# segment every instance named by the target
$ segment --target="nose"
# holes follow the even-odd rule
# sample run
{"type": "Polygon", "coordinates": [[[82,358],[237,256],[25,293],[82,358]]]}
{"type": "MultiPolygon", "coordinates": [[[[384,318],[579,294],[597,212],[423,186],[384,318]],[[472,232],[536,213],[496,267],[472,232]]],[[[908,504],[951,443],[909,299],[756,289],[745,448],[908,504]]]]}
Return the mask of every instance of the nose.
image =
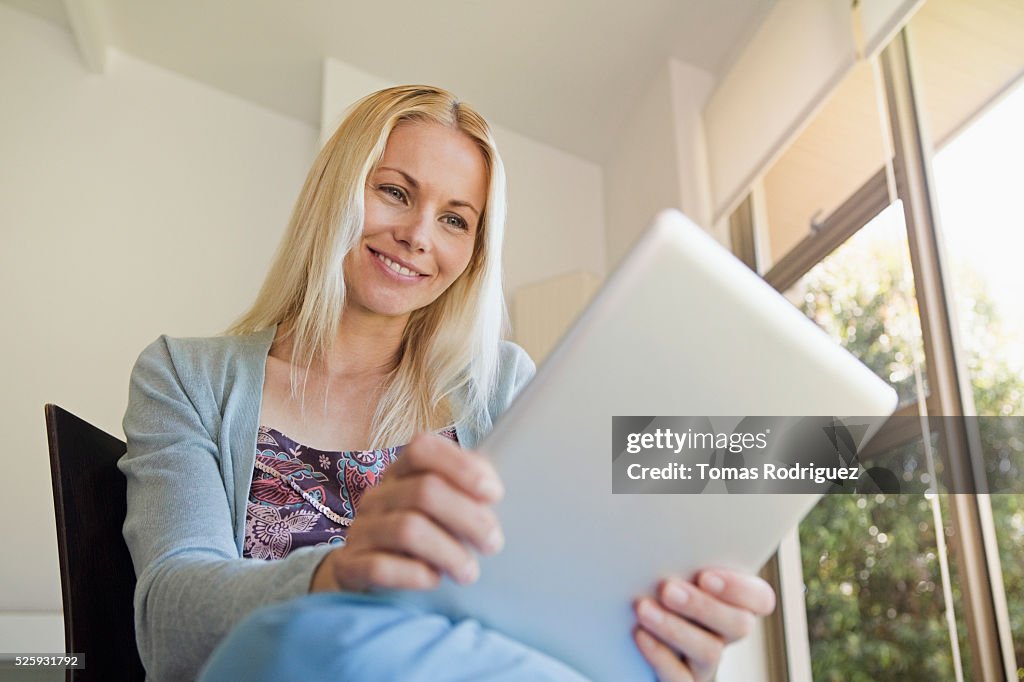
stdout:
{"type": "Polygon", "coordinates": [[[399,222],[394,231],[394,236],[396,240],[404,244],[413,251],[421,252],[429,250],[430,244],[430,232],[432,228],[432,216],[426,211],[417,211],[408,215],[406,219],[399,222]]]}

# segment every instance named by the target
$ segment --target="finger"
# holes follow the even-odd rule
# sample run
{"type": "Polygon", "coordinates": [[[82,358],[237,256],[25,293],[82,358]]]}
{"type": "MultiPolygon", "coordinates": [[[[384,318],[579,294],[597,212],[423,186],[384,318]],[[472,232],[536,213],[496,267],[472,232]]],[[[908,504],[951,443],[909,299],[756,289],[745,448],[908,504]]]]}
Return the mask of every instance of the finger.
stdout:
{"type": "Polygon", "coordinates": [[[357,521],[350,530],[347,547],[360,551],[381,551],[403,554],[427,563],[435,569],[449,575],[459,583],[466,584],[475,581],[479,574],[479,567],[476,558],[464,545],[427,517],[415,511],[402,510],[382,515],[376,515],[357,521]]]}
{"type": "Polygon", "coordinates": [[[663,607],[676,614],[699,625],[723,639],[727,643],[732,643],[748,635],[753,629],[755,622],[755,615],[746,609],[733,606],[720,600],[688,582],[676,579],[671,579],[663,582],[658,591],[658,601],[663,607]]]}
{"type": "Polygon", "coordinates": [[[497,474],[490,462],[480,454],[473,451],[461,449],[447,438],[424,432],[415,435],[412,440],[403,450],[398,460],[389,470],[396,477],[406,476],[421,472],[432,472],[441,475],[454,485],[480,500],[492,503],[498,501],[503,494],[503,487],[497,474]]]}
{"type": "Polygon", "coordinates": [[[696,624],[678,616],[661,607],[653,599],[645,598],[638,601],[636,611],[639,622],[644,628],[672,650],[686,659],[696,679],[707,679],[711,677],[719,664],[724,643],[722,639],[696,624]]]}
{"type": "MultiPolygon", "coordinates": [[[[434,568],[419,560],[391,553],[379,552],[353,552],[337,563],[335,571],[339,588],[351,591],[364,591],[375,589],[429,590],[437,587],[440,581],[440,575],[434,568]]],[[[349,548],[342,548],[343,553],[349,548]]]]}
{"type": "Polygon", "coordinates": [[[723,569],[702,570],[697,576],[696,584],[718,599],[736,607],[747,610],[755,615],[764,616],[772,613],[776,604],[776,598],[773,588],[760,577],[723,569]]]}
{"type": "Polygon", "coordinates": [[[359,515],[383,514],[404,509],[416,510],[434,521],[455,537],[472,545],[484,554],[494,554],[502,548],[504,540],[497,517],[488,505],[454,487],[444,478],[434,473],[423,473],[399,479],[386,489],[382,489],[374,497],[365,499],[359,510],[359,515]]]}
{"type": "Polygon", "coordinates": [[[680,660],[679,656],[656,638],[642,628],[637,628],[634,633],[634,639],[641,653],[653,669],[658,679],[662,682],[694,682],[695,678],[684,662],[680,660]]]}

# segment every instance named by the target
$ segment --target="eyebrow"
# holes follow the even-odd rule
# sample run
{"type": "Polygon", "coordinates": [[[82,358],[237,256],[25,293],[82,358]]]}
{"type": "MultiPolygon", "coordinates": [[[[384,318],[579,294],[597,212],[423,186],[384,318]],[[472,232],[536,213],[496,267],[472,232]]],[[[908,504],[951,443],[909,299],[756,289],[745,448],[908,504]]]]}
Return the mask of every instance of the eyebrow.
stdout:
{"type": "MultiPolygon", "coordinates": [[[[395,172],[403,177],[413,189],[418,189],[420,185],[418,181],[407,173],[399,169],[391,167],[382,166],[377,169],[395,172]]],[[[481,212],[470,203],[463,200],[453,199],[448,202],[448,206],[460,207],[464,207],[471,210],[479,216],[481,212]]]]}

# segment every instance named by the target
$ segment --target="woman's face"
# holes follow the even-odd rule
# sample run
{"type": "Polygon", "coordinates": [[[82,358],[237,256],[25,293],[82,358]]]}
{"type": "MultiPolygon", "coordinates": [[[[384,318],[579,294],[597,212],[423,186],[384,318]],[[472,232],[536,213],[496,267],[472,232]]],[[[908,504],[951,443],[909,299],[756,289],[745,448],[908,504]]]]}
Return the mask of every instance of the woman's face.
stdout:
{"type": "Polygon", "coordinates": [[[470,261],[487,193],[487,167],[482,152],[474,141],[463,132],[434,123],[404,122],[391,131],[380,165],[370,174],[365,191],[365,224],[360,244],[345,257],[345,278],[348,289],[347,304],[367,312],[389,317],[402,317],[433,302],[464,272],[470,261]]]}

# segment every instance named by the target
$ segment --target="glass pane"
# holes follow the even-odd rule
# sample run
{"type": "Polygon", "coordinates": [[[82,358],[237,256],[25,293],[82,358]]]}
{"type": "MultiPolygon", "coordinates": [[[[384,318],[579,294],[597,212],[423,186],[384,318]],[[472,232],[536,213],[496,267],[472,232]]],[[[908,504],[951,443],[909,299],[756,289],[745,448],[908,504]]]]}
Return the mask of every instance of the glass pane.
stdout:
{"type": "MultiPolygon", "coordinates": [[[[1024,183],[1024,83],[1017,82],[1007,94],[934,156],[933,168],[947,263],[951,271],[956,320],[966,368],[969,375],[975,412],[983,416],[1004,415],[1024,417],[1024,270],[1020,265],[1024,247],[1024,211],[1020,193],[1024,183]]],[[[996,493],[991,499],[1019,675],[1024,676],[1024,553],[1024,496],[996,493]]],[[[990,483],[994,490],[1015,488],[996,479],[1024,475],[1021,443],[1015,449],[1002,446],[1004,436],[996,431],[994,422],[983,422],[980,434],[990,483]]],[[[1022,18],[1020,41],[1024,45],[1024,22],[1022,18]]]]}
{"type": "MultiPolygon", "coordinates": [[[[917,680],[956,680],[949,628],[945,616],[946,604],[931,499],[923,495],[834,496],[826,496],[801,524],[800,533],[813,678],[817,681],[867,682],[917,680]]],[[[953,600],[960,598],[954,589],[953,600]]]]}
{"type": "MultiPolygon", "coordinates": [[[[962,635],[947,608],[959,598],[946,556],[940,501],[935,495],[909,494],[895,495],[826,495],[801,524],[799,531],[805,587],[812,670],[815,680],[855,681],[957,679],[962,635]]],[[[893,204],[810,271],[785,295],[817,324],[897,390],[902,404],[912,404],[926,391],[923,349],[901,205],[893,204]]],[[[923,462],[923,440],[919,437],[886,454],[887,460],[897,453],[923,462]]]]}
{"type": "Polygon", "coordinates": [[[898,391],[901,405],[912,403],[918,398],[918,380],[927,392],[926,368],[901,202],[897,202],[886,209],[809,272],[795,285],[785,292],[785,296],[842,345],[898,391]]]}
{"type": "Polygon", "coordinates": [[[953,275],[957,321],[978,415],[1024,415],[1024,389],[1021,384],[1024,367],[1024,274],[1021,263],[1024,252],[1024,210],[1020,193],[1024,183],[1024,83],[1019,84],[987,113],[935,155],[933,163],[935,183],[947,261],[953,275]]]}
{"type": "MultiPolygon", "coordinates": [[[[1019,79],[1024,70],[1024,3],[1012,0],[928,0],[909,26],[919,96],[934,146],[933,170],[946,263],[951,273],[955,322],[961,345],[962,363],[969,377],[976,414],[1024,416],[1024,272],[1020,266],[1024,247],[1024,212],[1021,207],[1021,189],[1024,185],[1024,88],[1019,79]]],[[[997,493],[990,498],[1019,677],[1024,676],[1024,497],[997,493]]],[[[981,440],[989,481],[993,489],[1011,489],[1004,481],[1024,476],[1023,448],[1000,448],[1001,436],[992,421],[982,423],[981,440]]]]}

